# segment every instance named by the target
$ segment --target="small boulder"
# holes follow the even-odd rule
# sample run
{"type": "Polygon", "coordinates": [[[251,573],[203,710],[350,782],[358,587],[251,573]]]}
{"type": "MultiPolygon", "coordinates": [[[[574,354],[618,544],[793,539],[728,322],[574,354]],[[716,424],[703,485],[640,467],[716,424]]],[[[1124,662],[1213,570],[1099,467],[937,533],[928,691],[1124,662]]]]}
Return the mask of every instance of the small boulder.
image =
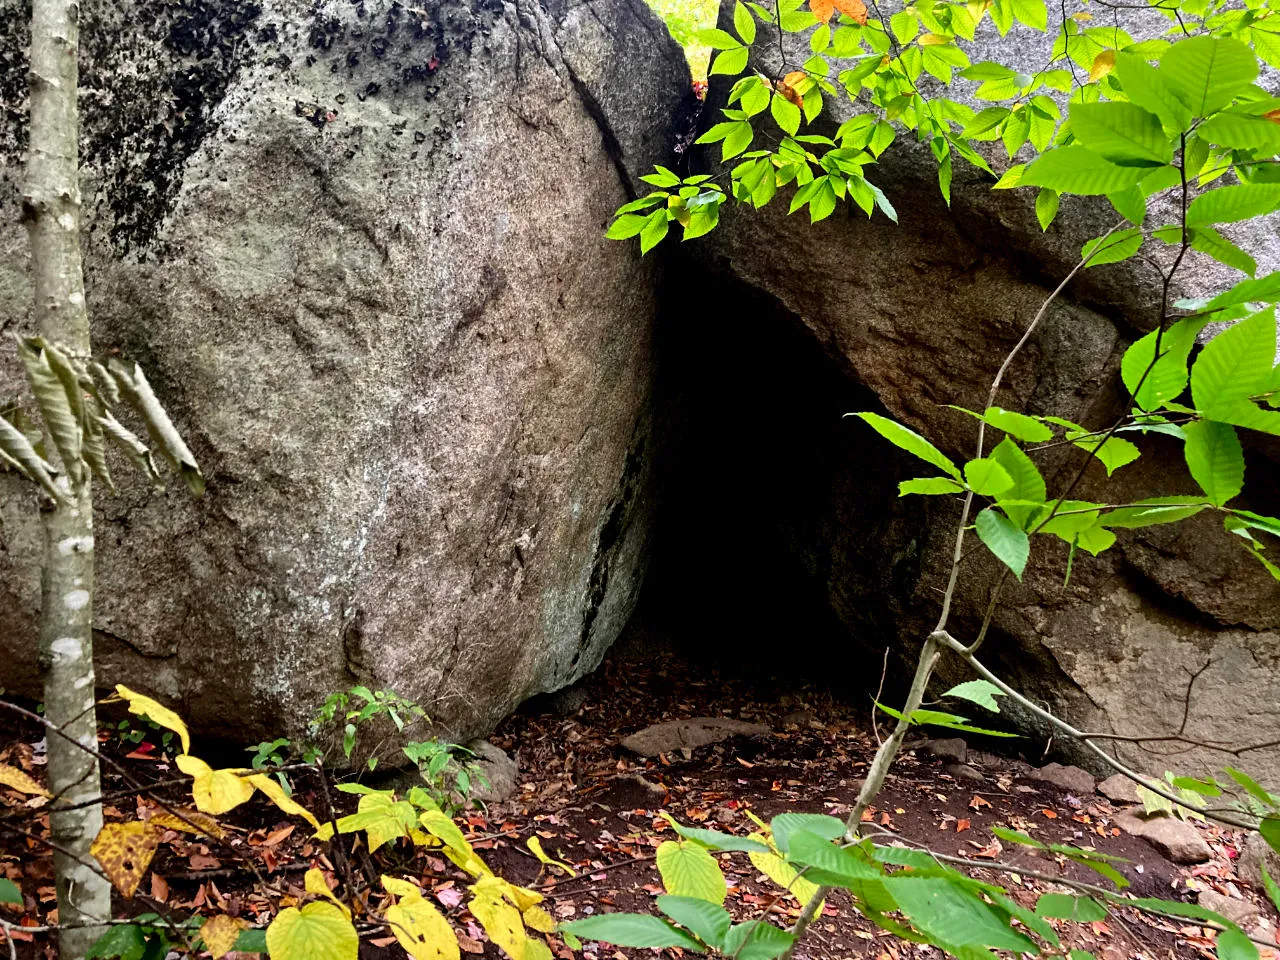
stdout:
{"type": "Polygon", "coordinates": [[[1100,782],[1097,787],[1098,792],[1114,803],[1125,804],[1136,804],[1141,801],[1137,793],[1137,784],[1130,778],[1122,774],[1117,773],[1100,782]]]}
{"type": "Polygon", "coordinates": [[[978,784],[984,783],[985,779],[982,773],[973,767],[962,763],[955,763],[947,765],[944,769],[945,772],[953,777],[958,781],[966,781],[978,784]]]}
{"type": "Polygon", "coordinates": [[[1055,762],[1031,771],[1029,778],[1054,785],[1065,791],[1078,795],[1087,796],[1095,791],[1096,779],[1086,771],[1076,766],[1064,765],[1055,762]]]}
{"type": "Polygon", "coordinates": [[[945,738],[941,739],[930,739],[916,749],[921,755],[957,764],[963,764],[967,757],[967,746],[964,740],[959,738],[945,738]]]}
{"type": "Polygon", "coordinates": [[[503,802],[515,795],[518,784],[518,764],[498,747],[485,740],[475,740],[465,745],[475,756],[467,765],[483,779],[474,776],[470,797],[488,803],[503,802]]]}
{"type": "Polygon", "coordinates": [[[729,739],[734,736],[761,736],[771,733],[769,726],[727,718],[714,718],[700,717],[687,720],[662,722],[643,729],[620,741],[623,747],[642,756],[653,756],[677,750],[688,750],[729,739]]]}
{"type": "Polygon", "coordinates": [[[1159,816],[1147,818],[1134,809],[1126,809],[1117,816],[1116,823],[1124,831],[1149,843],[1174,863],[1183,864],[1205,863],[1211,859],[1212,853],[1208,844],[1198,830],[1191,824],[1173,817],[1159,816]]]}
{"type": "Polygon", "coordinates": [[[1248,836],[1241,849],[1236,868],[1239,878],[1260,890],[1264,888],[1263,865],[1273,880],[1280,882],[1280,855],[1274,851],[1260,834],[1255,833],[1248,836]]]}
{"type": "Polygon", "coordinates": [[[1260,907],[1250,901],[1226,896],[1211,889],[1200,890],[1197,899],[1199,905],[1215,912],[1246,929],[1261,917],[1262,913],[1260,907]]]}

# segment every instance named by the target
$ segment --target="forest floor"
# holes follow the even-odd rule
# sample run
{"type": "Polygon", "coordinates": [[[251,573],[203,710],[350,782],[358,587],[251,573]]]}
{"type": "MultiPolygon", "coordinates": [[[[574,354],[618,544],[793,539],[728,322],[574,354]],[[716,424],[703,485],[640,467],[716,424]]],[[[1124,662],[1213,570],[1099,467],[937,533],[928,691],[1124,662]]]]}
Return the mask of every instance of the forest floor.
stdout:
{"type": "MultiPolygon", "coordinates": [[[[567,920],[612,910],[651,912],[660,888],[653,850],[673,833],[664,817],[743,834],[755,829],[746,811],[765,819],[785,811],[847,814],[876,745],[869,709],[850,707],[815,689],[789,689],[717,676],[664,653],[641,662],[614,658],[580,685],[572,713],[532,705],[503,724],[490,739],[518,760],[521,776],[513,799],[462,814],[473,844],[501,877],[539,889],[556,919],[567,920]],[[619,745],[621,738],[658,721],[696,717],[727,717],[769,725],[771,732],[644,760],[619,745]],[[536,861],[524,843],[535,833],[547,853],[577,870],[574,879],[536,861]]],[[[1275,938],[1272,908],[1234,873],[1240,838],[1234,831],[1200,824],[1213,859],[1193,867],[1178,867],[1144,842],[1116,828],[1117,809],[1100,795],[1076,796],[1030,777],[1026,763],[971,751],[970,762],[981,769],[958,780],[938,762],[904,754],[870,815],[876,826],[904,842],[973,861],[977,877],[1002,883],[1027,907],[1056,886],[1047,880],[981,868],[984,863],[1016,864],[1028,872],[1091,881],[1100,878],[1069,861],[1002,842],[990,832],[996,825],[1023,831],[1044,842],[1068,842],[1125,859],[1116,863],[1132,894],[1192,902],[1206,888],[1256,908],[1252,934],[1275,938]]],[[[117,904],[117,917],[161,908],[177,917],[212,908],[264,924],[283,894],[300,896],[302,872],[311,864],[332,868],[322,846],[260,798],[226,818],[238,828],[229,846],[212,845],[178,833],[167,839],[134,900],[117,904]],[[254,869],[267,879],[274,898],[255,888],[254,869]]],[[[32,798],[0,788],[0,874],[18,882],[26,900],[23,908],[0,908],[21,958],[54,957],[49,935],[39,929],[56,917],[51,862],[40,839],[48,829],[35,808],[22,836],[5,826],[32,798]]],[[[1126,909],[1094,923],[1062,925],[1064,944],[1108,960],[1213,957],[1213,932],[1189,921],[1163,920],[1126,909]]],[[[939,958],[938,951],[895,939],[852,913],[837,892],[796,953],[800,960],[939,958]]],[[[380,870],[417,877],[455,924],[464,953],[498,960],[500,955],[465,909],[466,876],[436,856],[404,846],[379,850],[380,870]]],[[[765,917],[787,926],[800,907],[754,869],[744,854],[725,854],[723,865],[729,881],[728,907],[739,920],[765,917]]],[[[33,726],[0,741],[0,760],[40,776],[40,731],[33,726]]],[[[157,783],[173,776],[159,751],[134,750],[104,741],[135,778],[157,783]]],[[[586,960],[628,960],[656,953],[586,943],[586,960]]],[[[405,956],[390,936],[362,941],[361,959],[405,956]]],[[[107,807],[108,819],[129,819],[144,802],[132,796],[107,807]]],[[[106,790],[122,786],[109,768],[106,790]]],[[[320,803],[300,787],[298,800],[320,803]]],[[[10,948],[0,933],[0,959],[10,948]]],[[[570,960],[572,952],[560,946],[557,956],[570,960]]]]}

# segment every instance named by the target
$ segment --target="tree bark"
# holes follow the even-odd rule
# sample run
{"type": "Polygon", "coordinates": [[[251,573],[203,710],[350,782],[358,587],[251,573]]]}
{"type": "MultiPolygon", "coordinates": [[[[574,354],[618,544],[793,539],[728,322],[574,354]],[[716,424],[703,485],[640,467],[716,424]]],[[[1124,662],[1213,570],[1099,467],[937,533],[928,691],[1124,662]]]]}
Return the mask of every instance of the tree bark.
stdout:
{"type": "MultiPolygon", "coordinates": [[[[88,356],[90,344],[80,245],[81,202],[78,175],[78,23],[80,10],[78,0],[32,0],[29,151],[22,212],[29,233],[35,295],[34,314],[38,331],[45,339],[77,355],[88,356]]],[[[65,464],[57,482],[66,500],[46,513],[39,656],[43,676],[45,716],[76,743],[52,734],[47,738],[49,790],[64,804],[80,804],[101,795],[97,758],[75,745],[96,749],[97,739],[92,641],[93,543],[92,493],[88,470],[77,464],[65,464]]],[[[93,862],[89,850],[102,825],[101,805],[51,815],[51,839],[66,852],[54,855],[60,925],[79,925],[109,919],[111,887],[87,865],[93,862]]],[[[75,926],[60,933],[61,960],[80,960],[103,928],[75,926]]],[[[46,448],[54,449],[46,434],[46,448]]]]}

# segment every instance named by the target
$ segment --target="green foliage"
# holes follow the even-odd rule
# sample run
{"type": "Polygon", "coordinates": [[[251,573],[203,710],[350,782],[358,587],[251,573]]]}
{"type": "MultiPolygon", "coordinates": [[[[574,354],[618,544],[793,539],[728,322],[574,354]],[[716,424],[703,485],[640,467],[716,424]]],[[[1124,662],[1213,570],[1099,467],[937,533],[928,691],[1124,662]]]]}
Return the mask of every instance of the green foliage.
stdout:
{"type": "Polygon", "coordinates": [[[705,81],[712,48],[702,37],[703,33],[714,27],[718,9],[717,0],[649,0],[650,7],[662,18],[673,38],[683,49],[695,81],[705,81]]]}

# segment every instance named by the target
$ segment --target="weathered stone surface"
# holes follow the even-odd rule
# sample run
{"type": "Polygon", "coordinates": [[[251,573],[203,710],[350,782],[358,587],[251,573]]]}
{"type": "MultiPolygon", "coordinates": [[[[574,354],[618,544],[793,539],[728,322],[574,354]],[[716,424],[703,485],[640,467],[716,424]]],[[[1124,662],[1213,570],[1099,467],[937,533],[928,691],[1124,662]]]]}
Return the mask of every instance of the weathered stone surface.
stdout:
{"type": "Polygon", "coordinates": [[[1280,882],[1280,855],[1275,852],[1260,834],[1254,833],[1245,838],[1235,867],[1239,877],[1259,890],[1265,889],[1263,870],[1275,881],[1280,882]]]}
{"type": "Polygon", "coordinates": [[[1097,782],[1091,774],[1077,766],[1065,765],[1054,762],[1032,770],[1029,775],[1032,779],[1052,784],[1063,790],[1082,796],[1087,796],[1093,793],[1097,782]]]}
{"type": "Polygon", "coordinates": [[[470,796],[475,799],[486,802],[502,802],[514,796],[518,788],[519,770],[516,761],[503,750],[486,740],[476,740],[465,745],[476,757],[466,765],[477,769],[484,779],[480,781],[474,781],[470,796]]]}
{"type": "Polygon", "coordinates": [[[1099,782],[1097,788],[1098,792],[1114,803],[1133,804],[1139,803],[1140,799],[1137,793],[1137,786],[1132,779],[1121,774],[1115,774],[1099,782]]]}
{"type": "Polygon", "coordinates": [[[1125,832],[1147,841],[1174,863],[1187,864],[1203,863],[1211,860],[1212,852],[1206,840],[1192,824],[1174,817],[1162,816],[1146,817],[1134,809],[1126,809],[1117,816],[1116,823],[1125,832]]]}
{"type": "Polygon", "coordinates": [[[689,750],[726,740],[734,736],[762,736],[771,733],[769,726],[728,718],[700,717],[687,720],[667,721],[647,727],[621,740],[622,747],[644,756],[652,756],[676,750],[689,750]]]}
{"type": "Polygon", "coordinates": [[[964,763],[950,763],[945,766],[944,771],[959,781],[965,781],[975,783],[980,783],[985,782],[985,777],[981,772],[972,766],[964,763]]]}
{"type": "Polygon", "coordinates": [[[965,762],[967,755],[967,744],[962,738],[939,738],[928,740],[916,748],[917,752],[924,756],[960,764],[965,762]]]}
{"type": "MultiPolygon", "coordinates": [[[[806,328],[844,377],[873,394],[858,407],[822,409],[832,420],[854,408],[886,413],[926,434],[954,458],[973,456],[974,421],[948,405],[982,409],[996,368],[1078,256],[1081,243],[1110,226],[1115,214],[1092,200],[1064,203],[1059,223],[1043,235],[1035,221],[1032,192],[991,192],[988,176],[958,160],[949,208],[940,197],[928,148],[901,141],[867,172],[898,209],[900,224],[844,208],[818,225],[787,214],[785,200],[760,211],[727,206],[719,229],[701,242],[707,271],[725,278],[726,288],[751,290],[760,311],[806,328]]],[[[1008,582],[983,657],[1019,688],[1083,728],[1126,735],[1169,734],[1180,729],[1191,675],[1197,673],[1184,733],[1200,741],[1265,742],[1280,735],[1280,585],[1247,558],[1216,516],[1208,513],[1174,526],[1120,532],[1118,546],[1097,559],[1077,554],[1070,582],[1064,583],[1067,544],[1045,543],[1020,583],[1008,582]]],[[[933,628],[951,557],[958,502],[944,497],[896,499],[896,481],[930,472],[918,461],[896,454],[864,424],[846,419],[843,432],[828,431],[829,446],[789,469],[816,471],[810,497],[755,513],[757,526],[777,525],[770,538],[795,554],[794,565],[854,637],[863,638],[865,660],[878,663],[888,636],[903,659],[889,676],[905,676],[921,639],[933,628]]],[[[1136,262],[1086,270],[1053,305],[1009,370],[996,402],[1005,408],[1067,417],[1092,427],[1107,424],[1127,409],[1117,370],[1125,348],[1158,321],[1159,280],[1147,264],[1136,262]]],[[[1090,466],[1072,496],[1104,503],[1195,492],[1175,440],[1143,439],[1144,458],[1108,479],[1097,464],[1090,466]]],[[[952,627],[961,639],[973,637],[1000,567],[979,547],[960,577],[952,627]]],[[[1239,505],[1271,515],[1280,507],[1280,440],[1247,438],[1249,491],[1239,505]]],[[[1189,295],[1223,289],[1241,276],[1199,255],[1181,268],[1175,288],[1189,295]]],[[[1036,455],[1053,490],[1069,484],[1085,454],[1061,446],[1036,455]]],[[[1264,222],[1239,238],[1258,256],[1260,274],[1280,265],[1280,241],[1273,225],[1264,222]]],[[[1210,773],[1221,765],[1221,753],[1193,749],[1177,757],[1178,773],[1210,773]]],[[[1167,761],[1121,742],[1114,748],[1130,765],[1162,775],[1167,761]]],[[[1280,783],[1280,751],[1250,753],[1250,772],[1280,783]]],[[[1041,37],[1015,27],[1019,53],[1035,62],[1041,37]]],[[[777,45],[767,40],[756,45],[763,74],[775,75],[777,45]]],[[[970,676],[944,657],[939,689],[970,676]]],[[[1049,733],[1035,718],[1008,711],[1033,733],[1049,733]]],[[[848,115],[833,105],[817,133],[848,115]]],[[[1063,758],[1087,766],[1090,754],[1081,750],[1063,758]]]]}
{"type": "MultiPolygon", "coordinates": [[[[232,739],[295,731],[327,693],[359,682],[414,698],[455,738],[479,735],[528,695],[561,687],[595,666],[630,612],[643,572],[647,529],[654,266],[601,232],[639,173],[664,159],[689,81],[680,52],[641,0],[536,3],[446,0],[419,8],[390,0],[91,1],[83,4],[88,293],[96,346],[140,360],[207,473],[208,494],[195,504],[174,486],[159,496],[132,479],[99,499],[96,613],[100,682],[128,681],[232,739]]],[[[27,253],[16,210],[26,49],[23,0],[0,0],[0,324],[10,332],[28,330],[27,253]]],[[[10,475],[0,477],[0,641],[7,689],[32,688],[38,553],[34,498],[10,475]]],[[[19,393],[11,350],[2,351],[0,397],[19,393]]]]}
{"type": "Polygon", "coordinates": [[[1198,904],[1223,916],[1235,923],[1247,929],[1262,916],[1262,909],[1251,901],[1227,896],[1210,889],[1202,889],[1197,896],[1198,904]]]}

